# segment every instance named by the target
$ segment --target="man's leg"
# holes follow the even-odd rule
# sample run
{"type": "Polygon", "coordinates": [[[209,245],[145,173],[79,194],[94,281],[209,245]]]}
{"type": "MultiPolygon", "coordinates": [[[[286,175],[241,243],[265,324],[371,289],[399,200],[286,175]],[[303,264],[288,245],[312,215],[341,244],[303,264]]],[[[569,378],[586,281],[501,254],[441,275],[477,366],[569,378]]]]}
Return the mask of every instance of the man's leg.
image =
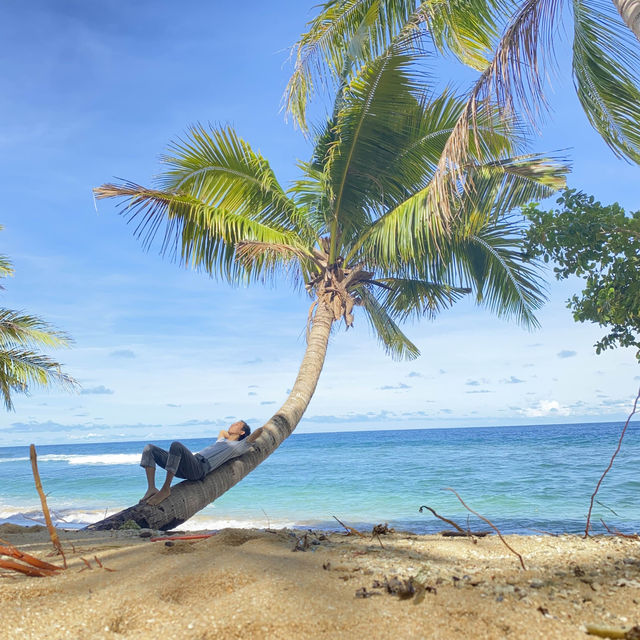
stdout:
{"type": "Polygon", "coordinates": [[[153,494],[146,502],[151,505],[157,505],[168,497],[171,493],[170,486],[173,479],[175,477],[191,480],[201,480],[205,475],[203,466],[199,459],[184,445],[179,442],[172,442],[165,467],[167,474],[164,484],[157,493],[153,494]]]}
{"type": "Polygon", "coordinates": [[[148,487],[146,492],[140,501],[143,502],[159,492],[155,485],[155,477],[156,465],[166,469],[169,452],[152,444],[148,444],[144,447],[140,464],[145,470],[147,479],[148,487]]]}

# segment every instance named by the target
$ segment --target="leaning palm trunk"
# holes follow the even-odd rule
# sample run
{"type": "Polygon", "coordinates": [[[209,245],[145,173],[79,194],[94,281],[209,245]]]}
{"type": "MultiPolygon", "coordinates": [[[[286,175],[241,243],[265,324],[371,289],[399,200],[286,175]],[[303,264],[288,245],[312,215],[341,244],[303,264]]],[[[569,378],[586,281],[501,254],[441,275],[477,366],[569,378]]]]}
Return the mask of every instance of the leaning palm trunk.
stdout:
{"type": "Polygon", "coordinates": [[[613,0],[613,2],[620,15],[625,23],[640,41],[640,0],[613,0]]]}
{"type": "Polygon", "coordinates": [[[181,524],[226,492],[260,464],[291,434],[299,422],[314,393],[323,365],[334,314],[325,304],[319,302],[308,337],[307,346],[296,381],[288,398],[279,410],[264,426],[251,451],[240,457],[229,461],[208,475],[201,481],[184,481],[172,488],[171,495],[158,506],[152,506],[142,503],[135,505],[87,527],[92,530],[107,530],[120,528],[126,521],[133,521],[140,526],[161,530],[169,530],[181,524]]]}

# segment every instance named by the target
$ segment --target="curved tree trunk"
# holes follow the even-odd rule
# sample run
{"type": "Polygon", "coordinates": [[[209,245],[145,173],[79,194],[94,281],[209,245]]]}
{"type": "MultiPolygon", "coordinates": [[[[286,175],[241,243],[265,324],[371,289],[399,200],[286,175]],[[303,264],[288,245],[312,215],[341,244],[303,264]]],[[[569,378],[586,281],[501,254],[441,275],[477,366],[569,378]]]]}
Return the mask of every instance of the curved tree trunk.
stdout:
{"type": "Polygon", "coordinates": [[[634,34],[639,41],[640,39],[640,0],[612,0],[615,6],[625,23],[634,34]]]}
{"type": "Polygon", "coordinates": [[[88,525],[85,529],[96,530],[118,529],[124,522],[132,520],[142,527],[164,530],[172,529],[184,522],[227,491],[265,460],[293,431],[299,422],[313,395],[323,366],[331,328],[334,318],[333,312],[324,303],[319,302],[308,337],[307,346],[294,386],[286,401],[264,426],[251,451],[227,462],[200,481],[184,481],[172,487],[170,496],[157,506],[137,504],[94,524],[88,525]]]}

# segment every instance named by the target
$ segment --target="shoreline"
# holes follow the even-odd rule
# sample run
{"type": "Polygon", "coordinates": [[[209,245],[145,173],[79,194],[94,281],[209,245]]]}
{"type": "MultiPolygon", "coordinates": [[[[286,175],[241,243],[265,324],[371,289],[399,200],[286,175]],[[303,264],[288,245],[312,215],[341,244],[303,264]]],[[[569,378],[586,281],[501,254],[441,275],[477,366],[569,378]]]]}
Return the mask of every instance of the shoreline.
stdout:
{"type": "MultiPolygon", "coordinates": [[[[168,635],[197,640],[220,638],[332,638],[366,636],[373,638],[585,638],[586,624],[623,628],[640,624],[640,541],[597,535],[586,540],[576,535],[505,535],[505,539],[525,558],[525,571],[496,535],[474,540],[399,532],[377,537],[307,531],[306,550],[294,552],[295,546],[304,547],[304,531],[225,528],[209,538],[192,541],[151,542],[137,531],[95,532],[58,530],[70,567],[54,577],[32,578],[0,571],[0,602],[19,606],[0,606],[0,623],[11,638],[147,638],[168,635]]],[[[0,524],[0,537],[25,551],[54,563],[47,531],[41,527],[21,527],[0,524]]]]}

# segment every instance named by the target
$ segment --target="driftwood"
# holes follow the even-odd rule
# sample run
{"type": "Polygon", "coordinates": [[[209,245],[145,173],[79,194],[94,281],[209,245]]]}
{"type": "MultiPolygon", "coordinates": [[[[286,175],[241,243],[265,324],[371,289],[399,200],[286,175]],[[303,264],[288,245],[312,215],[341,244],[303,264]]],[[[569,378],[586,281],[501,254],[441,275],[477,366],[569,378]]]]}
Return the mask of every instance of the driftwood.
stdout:
{"type": "Polygon", "coordinates": [[[503,537],[499,529],[489,520],[468,507],[459,495],[454,489],[450,488],[446,488],[445,490],[451,491],[458,499],[465,508],[488,524],[497,534],[503,543],[511,552],[517,556],[520,562],[522,569],[526,570],[525,564],[522,556],[509,545],[503,537]]]}
{"type": "Polygon", "coordinates": [[[347,535],[351,535],[354,534],[359,536],[360,537],[365,538],[366,536],[356,529],[352,527],[346,525],[335,516],[331,516],[338,521],[337,522],[347,530],[347,535]]]}
{"type": "Polygon", "coordinates": [[[65,570],[64,568],[49,563],[29,554],[23,552],[7,541],[0,539],[0,555],[7,556],[15,560],[6,560],[0,559],[0,567],[20,572],[30,576],[41,577],[52,575],[57,571],[65,570]]]}
{"type": "Polygon", "coordinates": [[[615,536],[630,539],[636,540],[640,540],[640,535],[636,534],[626,534],[621,532],[615,527],[611,528],[605,523],[603,519],[600,519],[600,521],[607,531],[611,534],[615,536]]]}
{"type": "Polygon", "coordinates": [[[612,467],[615,459],[621,448],[622,442],[632,416],[636,413],[638,402],[640,398],[640,388],[634,402],[633,408],[627,419],[619,439],[617,447],[607,467],[600,478],[592,495],[588,512],[586,525],[585,529],[584,538],[588,538],[589,534],[591,517],[594,501],[600,487],[606,475],[612,467]]]}
{"type": "Polygon", "coordinates": [[[41,482],[37,465],[37,457],[35,445],[31,443],[30,448],[30,457],[35,484],[37,490],[40,497],[43,512],[47,528],[52,542],[58,553],[62,556],[64,567],[66,570],[67,564],[63,549],[56,531],[52,523],[50,514],[41,482]]]}
{"type": "Polygon", "coordinates": [[[468,528],[465,530],[456,523],[440,515],[432,508],[426,505],[422,505],[419,509],[420,513],[425,509],[429,510],[434,516],[450,525],[454,527],[456,531],[446,530],[439,532],[443,537],[484,537],[490,534],[490,532],[484,531],[478,531],[476,532],[472,531],[468,528]]]}
{"type": "Polygon", "coordinates": [[[451,530],[444,530],[439,532],[439,536],[440,535],[444,537],[485,537],[492,533],[489,531],[465,531],[463,532],[451,530]]]}

